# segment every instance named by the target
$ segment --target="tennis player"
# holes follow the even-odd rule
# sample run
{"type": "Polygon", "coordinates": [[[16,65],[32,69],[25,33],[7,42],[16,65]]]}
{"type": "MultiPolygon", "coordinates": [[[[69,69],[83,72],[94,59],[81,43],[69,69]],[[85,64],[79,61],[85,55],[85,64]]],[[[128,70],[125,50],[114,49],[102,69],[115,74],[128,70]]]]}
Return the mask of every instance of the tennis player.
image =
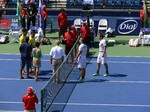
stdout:
{"type": "Polygon", "coordinates": [[[106,40],[104,38],[103,34],[100,32],[98,35],[99,41],[100,39],[99,46],[99,52],[97,60],[97,71],[94,75],[93,73],[93,76],[99,76],[100,74],[99,73],[101,64],[104,64],[106,71],[103,76],[108,76],[108,67],[107,60],[106,47],[106,40]]]}
{"type": "Polygon", "coordinates": [[[80,74],[81,76],[80,81],[83,82],[85,77],[86,71],[85,66],[86,68],[86,61],[87,47],[85,43],[84,38],[80,38],[79,43],[80,41],[80,47],[79,45],[78,53],[74,60],[76,62],[77,60],[79,71],[80,69],[80,74]]]}

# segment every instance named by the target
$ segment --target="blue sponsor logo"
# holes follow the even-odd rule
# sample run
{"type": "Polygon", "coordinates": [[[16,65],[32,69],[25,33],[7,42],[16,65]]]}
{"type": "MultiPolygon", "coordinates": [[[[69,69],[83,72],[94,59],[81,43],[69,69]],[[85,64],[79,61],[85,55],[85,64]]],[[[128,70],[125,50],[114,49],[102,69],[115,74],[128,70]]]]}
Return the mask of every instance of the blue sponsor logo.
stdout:
{"type": "Polygon", "coordinates": [[[120,24],[118,28],[118,32],[121,34],[129,34],[133,32],[137,29],[138,25],[138,22],[135,20],[127,20],[125,21],[120,24]]]}

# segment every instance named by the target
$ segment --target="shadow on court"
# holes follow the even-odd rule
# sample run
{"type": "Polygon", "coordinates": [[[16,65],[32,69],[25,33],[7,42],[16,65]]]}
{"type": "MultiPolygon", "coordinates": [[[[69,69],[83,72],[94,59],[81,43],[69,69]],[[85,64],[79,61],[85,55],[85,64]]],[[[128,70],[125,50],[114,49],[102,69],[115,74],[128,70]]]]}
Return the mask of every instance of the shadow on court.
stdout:
{"type": "Polygon", "coordinates": [[[123,77],[127,77],[129,75],[117,73],[111,73],[107,76],[116,78],[123,77]]]}

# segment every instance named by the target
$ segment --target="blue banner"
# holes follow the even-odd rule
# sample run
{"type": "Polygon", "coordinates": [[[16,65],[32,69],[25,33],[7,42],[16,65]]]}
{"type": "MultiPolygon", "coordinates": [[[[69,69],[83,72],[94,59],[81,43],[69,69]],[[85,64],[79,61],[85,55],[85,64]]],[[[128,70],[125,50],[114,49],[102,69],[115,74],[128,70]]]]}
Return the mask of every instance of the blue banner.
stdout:
{"type": "Polygon", "coordinates": [[[124,18],[126,19],[117,19],[116,27],[115,32],[115,34],[124,35],[130,35],[128,34],[133,35],[138,35],[140,31],[140,19],[130,19],[132,18],[128,19],[124,18]]]}

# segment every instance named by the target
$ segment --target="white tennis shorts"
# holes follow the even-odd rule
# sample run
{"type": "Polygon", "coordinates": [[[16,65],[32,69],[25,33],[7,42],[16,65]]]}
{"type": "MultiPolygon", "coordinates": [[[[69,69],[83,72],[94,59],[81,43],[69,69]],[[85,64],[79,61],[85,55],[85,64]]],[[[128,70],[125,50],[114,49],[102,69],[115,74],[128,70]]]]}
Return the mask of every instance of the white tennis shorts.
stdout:
{"type": "Polygon", "coordinates": [[[104,57],[102,57],[102,53],[100,52],[99,52],[97,60],[97,63],[101,63],[102,64],[107,63],[107,54],[105,52],[104,57]]]}
{"type": "Polygon", "coordinates": [[[85,68],[86,66],[86,56],[79,56],[78,61],[78,66],[76,67],[81,68],[85,68]]]}

